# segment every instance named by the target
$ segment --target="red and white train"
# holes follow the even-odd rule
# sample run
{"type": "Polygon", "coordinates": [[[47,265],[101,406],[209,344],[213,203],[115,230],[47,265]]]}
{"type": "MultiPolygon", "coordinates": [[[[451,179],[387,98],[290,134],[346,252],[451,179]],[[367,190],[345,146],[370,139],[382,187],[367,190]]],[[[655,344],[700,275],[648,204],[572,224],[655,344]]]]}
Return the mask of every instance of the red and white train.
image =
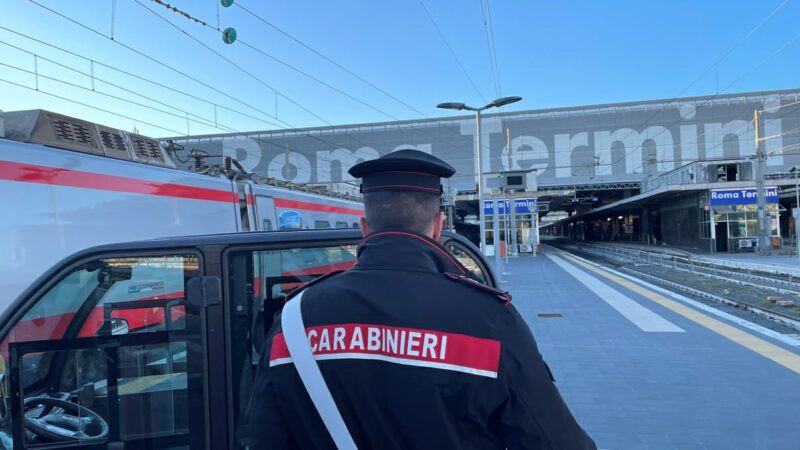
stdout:
{"type": "Polygon", "coordinates": [[[171,156],[157,140],[42,110],[3,113],[0,129],[0,301],[0,312],[26,287],[51,266],[73,252],[99,244],[174,236],[284,229],[354,227],[363,213],[363,205],[356,201],[233,179],[216,170],[216,176],[178,169],[171,156]]]}

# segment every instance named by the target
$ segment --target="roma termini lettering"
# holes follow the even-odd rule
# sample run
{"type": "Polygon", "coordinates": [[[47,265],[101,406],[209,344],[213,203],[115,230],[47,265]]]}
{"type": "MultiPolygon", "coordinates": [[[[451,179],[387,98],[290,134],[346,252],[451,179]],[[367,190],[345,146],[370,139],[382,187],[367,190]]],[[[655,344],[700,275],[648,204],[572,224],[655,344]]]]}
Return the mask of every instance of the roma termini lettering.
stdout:
{"type": "MultiPolygon", "coordinates": [[[[755,155],[753,117],[754,109],[763,110],[760,134],[769,138],[764,141],[768,170],[778,170],[800,164],[800,155],[782,153],[782,147],[800,144],[800,134],[782,134],[795,127],[800,118],[800,89],[776,91],[527,111],[505,114],[505,124],[511,134],[510,150],[498,115],[485,115],[482,122],[484,171],[537,169],[540,186],[641,180],[649,175],[670,170],[699,159],[740,158],[755,155]]],[[[350,180],[347,170],[358,162],[374,158],[400,148],[415,148],[444,159],[458,170],[451,182],[454,189],[474,189],[476,178],[474,117],[455,117],[307,129],[175,138],[178,142],[219,155],[229,155],[241,161],[246,168],[261,175],[294,182],[331,183],[350,180]]]]}

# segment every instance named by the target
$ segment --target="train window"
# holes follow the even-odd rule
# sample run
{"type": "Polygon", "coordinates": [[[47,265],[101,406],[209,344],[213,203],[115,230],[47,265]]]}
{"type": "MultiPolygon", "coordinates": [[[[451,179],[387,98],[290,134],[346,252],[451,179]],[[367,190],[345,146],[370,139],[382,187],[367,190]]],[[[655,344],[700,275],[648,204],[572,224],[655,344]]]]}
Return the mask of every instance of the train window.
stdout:
{"type": "Polygon", "coordinates": [[[294,248],[277,250],[233,252],[228,259],[228,293],[230,313],[229,317],[231,333],[229,340],[231,377],[233,393],[233,411],[236,433],[237,445],[244,446],[247,442],[247,419],[243,417],[248,403],[259,355],[264,345],[265,338],[275,316],[281,309],[289,292],[320,276],[338,270],[350,269],[356,262],[356,244],[336,246],[294,248]]]}
{"type": "Polygon", "coordinates": [[[348,228],[348,226],[347,222],[344,222],[338,221],[335,224],[337,229],[338,228],[348,228]]]}
{"type": "Polygon", "coordinates": [[[262,224],[262,230],[265,231],[272,231],[273,229],[273,225],[271,220],[269,219],[263,219],[262,224]]]}
{"type": "Polygon", "coordinates": [[[356,222],[354,222],[353,224],[352,222],[352,227],[354,228],[358,228],[359,226],[360,225],[356,222]]]}
{"type": "Polygon", "coordinates": [[[314,223],[314,228],[317,229],[326,229],[331,228],[330,222],[327,221],[317,220],[314,223]]]}
{"type": "Polygon", "coordinates": [[[0,390],[3,399],[24,423],[4,421],[0,427],[0,442],[22,441],[28,448],[83,445],[117,442],[135,447],[146,441],[149,448],[171,448],[204,439],[202,429],[189,428],[190,412],[202,411],[202,361],[196,348],[190,358],[186,341],[201,337],[199,317],[189,321],[184,296],[186,281],[199,274],[199,257],[192,255],[169,255],[98,259],[84,264],[59,277],[60,281],[38,298],[0,344],[3,359],[9,359],[12,374],[18,374],[7,398],[5,390],[0,390]],[[189,391],[199,387],[199,400],[190,400],[189,391]]]}

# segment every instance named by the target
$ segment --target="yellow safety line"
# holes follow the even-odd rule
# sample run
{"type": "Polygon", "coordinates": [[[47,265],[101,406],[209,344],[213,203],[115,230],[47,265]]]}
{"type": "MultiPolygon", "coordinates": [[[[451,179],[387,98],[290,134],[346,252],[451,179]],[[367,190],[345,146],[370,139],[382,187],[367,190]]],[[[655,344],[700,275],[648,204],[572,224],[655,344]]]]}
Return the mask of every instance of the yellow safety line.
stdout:
{"type": "Polygon", "coordinates": [[[120,395],[127,395],[141,393],[153,387],[158,384],[176,377],[180,375],[180,373],[172,373],[170,374],[164,374],[147,376],[137,377],[130,381],[121,384],[118,389],[120,395]]]}
{"type": "Polygon", "coordinates": [[[696,310],[668,298],[633,282],[581,261],[566,253],[560,253],[560,255],[581,266],[643,296],[747,348],[795,372],[800,374],[800,355],[796,354],[711,317],[696,310]]]}

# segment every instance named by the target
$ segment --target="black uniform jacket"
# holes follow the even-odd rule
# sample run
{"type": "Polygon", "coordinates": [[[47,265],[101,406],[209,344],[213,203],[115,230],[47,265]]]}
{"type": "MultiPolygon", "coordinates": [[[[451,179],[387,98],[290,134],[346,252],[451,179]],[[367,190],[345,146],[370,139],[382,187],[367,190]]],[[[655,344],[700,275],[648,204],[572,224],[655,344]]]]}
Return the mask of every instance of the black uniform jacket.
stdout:
{"type": "MultiPolygon", "coordinates": [[[[378,232],[365,237],[359,247],[356,266],[306,287],[302,302],[302,312],[309,340],[323,375],[358,449],[595,449],[595,445],[577,423],[558,393],[528,326],[510,303],[508,295],[460,278],[467,273],[439,244],[424,236],[402,232],[378,232]]],[[[258,367],[250,408],[252,449],[329,449],[335,447],[292,364],[278,322],[272,327],[258,367]]]]}

